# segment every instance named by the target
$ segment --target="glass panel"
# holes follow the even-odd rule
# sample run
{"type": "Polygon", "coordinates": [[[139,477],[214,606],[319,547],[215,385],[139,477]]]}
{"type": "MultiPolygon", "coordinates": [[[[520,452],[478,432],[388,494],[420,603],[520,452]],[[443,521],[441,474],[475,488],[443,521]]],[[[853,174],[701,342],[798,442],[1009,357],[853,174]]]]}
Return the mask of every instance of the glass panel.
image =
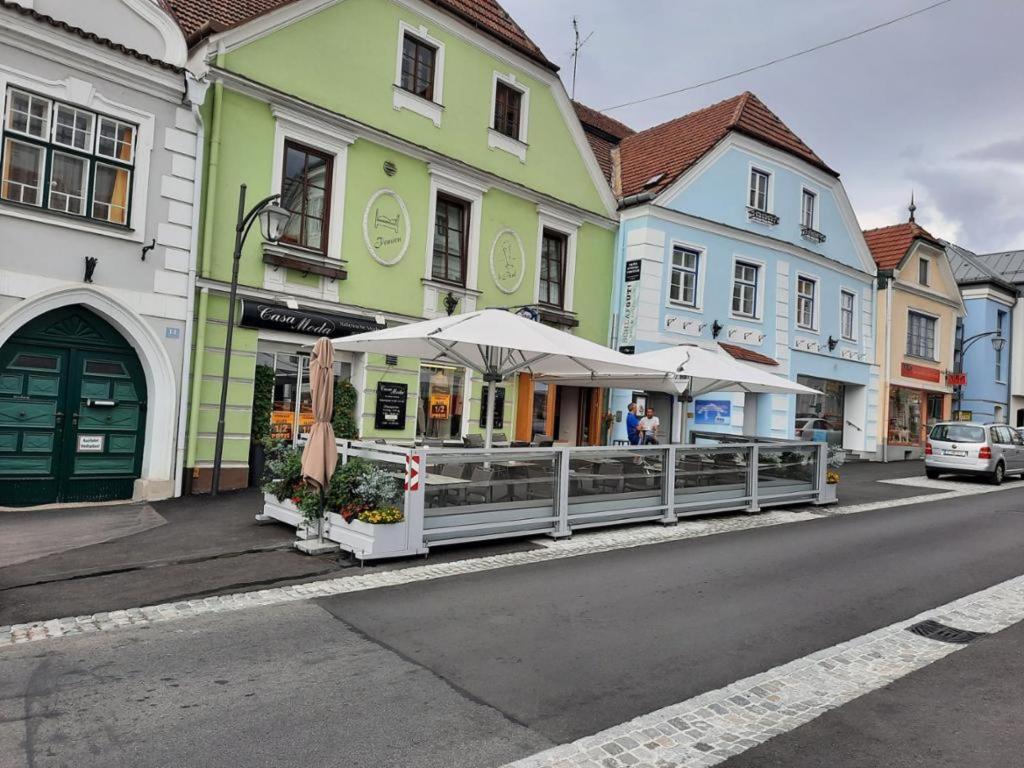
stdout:
{"type": "Polygon", "coordinates": [[[467,525],[492,524],[496,527],[512,531],[524,521],[536,521],[538,514],[546,518],[552,517],[557,479],[557,460],[554,453],[514,453],[486,452],[481,450],[450,452],[434,450],[427,457],[425,504],[427,508],[425,529],[453,526],[463,523],[467,525]],[[449,517],[453,508],[482,506],[495,505],[496,509],[484,516],[449,517]]]}
{"type": "Polygon", "coordinates": [[[675,487],[677,503],[695,502],[700,495],[713,495],[716,499],[748,496],[748,474],[750,448],[702,448],[698,449],[678,449],[676,454],[675,487]]]}
{"type": "Polygon", "coordinates": [[[980,443],[985,441],[985,435],[983,427],[952,424],[936,425],[931,431],[930,438],[934,440],[947,442],[980,443]]]}
{"type": "Polygon", "coordinates": [[[53,356],[36,355],[23,353],[16,356],[8,367],[15,369],[43,370],[54,371],[59,370],[60,364],[60,358],[53,356]]]}
{"type": "Polygon", "coordinates": [[[420,400],[417,412],[417,436],[429,439],[462,439],[462,417],[464,405],[463,387],[465,376],[465,369],[443,367],[423,366],[420,370],[420,400]]]}
{"type": "Polygon", "coordinates": [[[758,473],[759,497],[764,497],[813,490],[815,482],[817,457],[817,449],[807,446],[780,447],[764,445],[759,447],[758,473]]]}
{"type": "Polygon", "coordinates": [[[118,224],[127,224],[127,215],[128,195],[130,186],[130,174],[128,170],[97,163],[94,185],[93,196],[92,217],[118,224]]]}
{"type": "Polygon", "coordinates": [[[274,361],[275,373],[273,400],[273,408],[271,416],[271,438],[277,440],[292,441],[296,435],[296,425],[295,412],[297,392],[299,358],[295,355],[277,354],[274,361]]]}
{"type": "Polygon", "coordinates": [[[3,162],[2,183],[0,194],[4,199],[39,206],[41,202],[44,150],[40,147],[8,139],[5,145],[3,162]]]}
{"type": "Polygon", "coordinates": [[[330,203],[328,190],[332,164],[332,158],[287,143],[285,147],[284,176],[282,183],[282,206],[294,213],[281,240],[320,251],[324,250],[326,241],[324,229],[324,222],[330,203]]]}
{"type": "Polygon", "coordinates": [[[49,100],[21,91],[9,90],[7,118],[7,127],[12,130],[39,138],[47,139],[49,132],[49,126],[50,104],[49,100]]]}
{"type": "Polygon", "coordinates": [[[822,394],[797,394],[796,399],[794,437],[798,440],[820,442],[827,442],[832,445],[841,446],[843,441],[843,432],[845,421],[845,407],[846,385],[842,382],[802,375],[797,375],[797,382],[816,390],[822,394]]]}
{"type": "Polygon", "coordinates": [[[532,430],[531,439],[541,436],[548,436],[548,430],[547,419],[548,409],[549,386],[546,382],[534,382],[532,417],[532,430]]]}
{"type": "Polygon", "coordinates": [[[133,158],[133,151],[135,130],[134,126],[101,116],[99,120],[99,127],[96,153],[112,159],[120,160],[124,162],[131,162],[133,158]]]}
{"type": "Polygon", "coordinates": [[[90,113],[80,110],[64,104],[57,104],[53,141],[57,144],[88,152],[92,152],[94,116],[90,113]]]}
{"type": "Polygon", "coordinates": [[[890,390],[890,400],[888,434],[888,440],[889,444],[917,445],[921,443],[923,399],[922,391],[893,386],[890,390]]]}
{"type": "Polygon", "coordinates": [[[113,361],[86,360],[84,364],[84,370],[85,374],[125,377],[128,375],[124,365],[119,362],[113,361]]]}
{"type": "Polygon", "coordinates": [[[664,473],[663,466],[664,452],[659,450],[637,451],[625,449],[613,451],[574,451],[570,454],[569,489],[570,503],[589,501],[604,503],[615,500],[616,496],[629,500],[635,507],[638,497],[658,497],[649,501],[645,498],[639,506],[659,505],[664,473]]]}
{"type": "Polygon", "coordinates": [[[84,159],[55,151],[52,158],[49,203],[51,209],[81,216],[84,212],[85,206],[86,185],[88,178],[88,162],[84,159]]]}

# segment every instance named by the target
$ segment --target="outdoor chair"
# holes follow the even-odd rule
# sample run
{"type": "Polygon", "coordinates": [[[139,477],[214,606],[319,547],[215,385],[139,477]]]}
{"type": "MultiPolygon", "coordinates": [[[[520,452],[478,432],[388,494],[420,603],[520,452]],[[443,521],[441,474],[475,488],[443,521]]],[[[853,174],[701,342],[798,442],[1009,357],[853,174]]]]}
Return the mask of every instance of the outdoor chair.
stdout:
{"type": "Polygon", "coordinates": [[[492,435],[492,447],[509,447],[509,442],[507,437],[504,432],[497,432],[492,435]]]}
{"type": "Polygon", "coordinates": [[[484,448],[484,440],[482,436],[477,434],[470,434],[463,437],[463,443],[465,447],[473,449],[480,449],[484,448]]]}
{"type": "Polygon", "coordinates": [[[553,475],[548,471],[541,467],[532,466],[527,468],[527,476],[530,480],[527,489],[527,499],[532,500],[540,499],[549,500],[554,500],[554,486],[553,475]]]}
{"type": "Polygon", "coordinates": [[[424,445],[428,447],[443,447],[444,440],[438,438],[426,438],[424,441],[424,445]]]}
{"type": "Polygon", "coordinates": [[[490,502],[491,488],[491,483],[493,476],[493,470],[478,465],[473,467],[470,479],[470,485],[466,488],[465,495],[466,502],[472,504],[482,504],[490,502]]]}
{"type": "Polygon", "coordinates": [[[529,441],[521,440],[515,440],[510,443],[512,448],[526,448],[531,447],[531,443],[529,441]]]}
{"type": "Polygon", "coordinates": [[[623,465],[617,462],[605,462],[598,465],[597,474],[600,476],[595,484],[598,493],[622,493],[624,484],[623,465]]]}
{"type": "Polygon", "coordinates": [[[554,443],[554,438],[547,436],[541,436],[539,437],[535,437],[533,441],[532,446],[537,447],[552,447],[554,443]]]}
{"type": "Polygon", "coordinates": [[[625,489],[629,491],[640,491],[651,490],[657,488],[656,477],[648,472],[644,464],[638,464],[629,462],[623,466],[624,481],[625,489]]]}

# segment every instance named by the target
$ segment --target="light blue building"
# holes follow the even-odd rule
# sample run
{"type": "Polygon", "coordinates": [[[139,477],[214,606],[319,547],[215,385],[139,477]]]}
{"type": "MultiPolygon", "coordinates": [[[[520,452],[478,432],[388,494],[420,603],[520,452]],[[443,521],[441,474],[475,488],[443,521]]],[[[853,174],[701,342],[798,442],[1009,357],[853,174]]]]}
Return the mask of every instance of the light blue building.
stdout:
{"type": "Polygon", "coordinates": [[[1014,350],[1013,314],[1019,293],[1017,286],[989,266],[985,259],[955,244],[945,243],[946,248],[967,312],[957,329],[955,364],[958,370],[966,375],[967,383],[954,392],[953,409],[974,420],[1004,422],[1024,427],[1024,410],[1012,411],[1011,398],[1012,359],[1014,350]],[[992,340],[997,337],[1005,340],[994,344],[992,340]]]}
{"type": "MultiPolygon", "coordinates": [[[[616,347],[637,352],[678,344],[718,345],[738,358],[819,390],[821,396],[730,394],[699,396],[695,402],[674,403],[667,395],[614,391],[610,409],[621,416],[631,400],[653,406],[661,419],[664,437],[679,440],[690,429],[824,440],[873,457],[877,446],[878,371],[875,364],[874,305],[876,268],[837,173],[828,166],[752,93],[744,94],[621,140],[612,150],[612,183],[622,202],[617,258],[618,282],[612,301],[617,320],[616,347]]],[[[617,422],[612,438],[625,438],[624,423],[617,422]]]]}

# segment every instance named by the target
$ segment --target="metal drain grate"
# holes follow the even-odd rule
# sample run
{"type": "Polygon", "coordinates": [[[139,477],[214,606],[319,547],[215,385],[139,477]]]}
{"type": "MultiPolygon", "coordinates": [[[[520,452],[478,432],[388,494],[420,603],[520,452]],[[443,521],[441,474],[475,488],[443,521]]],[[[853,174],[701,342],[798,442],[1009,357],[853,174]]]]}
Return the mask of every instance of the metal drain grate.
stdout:
{"type": "Polygon", "coordinates": [[[905,628],[912,633],[933,640],[955,644],[965,644],[984,636],[988,633],[976,632],[951,627],[932,620],[926,620],[905,628]]]}

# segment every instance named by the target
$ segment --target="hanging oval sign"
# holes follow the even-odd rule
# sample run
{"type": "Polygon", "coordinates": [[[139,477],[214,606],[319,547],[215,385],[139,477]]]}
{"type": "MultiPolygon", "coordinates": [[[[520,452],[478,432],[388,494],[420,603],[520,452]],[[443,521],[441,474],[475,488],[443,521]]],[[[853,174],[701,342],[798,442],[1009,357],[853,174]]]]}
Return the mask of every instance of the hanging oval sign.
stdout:
{"type": "Polygon", "coordinates": [[[396,192],[388,189],[381,189],[371,197],[364,213],[363,230],[365,243],[371,256],[379,263],[386,266],[391,266],[400,262],[408,249],[411,229],[408,213],[403,200],[396,192]]]}
{"type": "Polygon", "coordinates": [[[490,264],[492,276],[497,286],[503,293],[510,294],[515,293],[519,288],[523,280],[526,264],[524,248],[518,235],[513,229],[504,229],[497,234],[493,243],[490,256],[490,264]]]}

